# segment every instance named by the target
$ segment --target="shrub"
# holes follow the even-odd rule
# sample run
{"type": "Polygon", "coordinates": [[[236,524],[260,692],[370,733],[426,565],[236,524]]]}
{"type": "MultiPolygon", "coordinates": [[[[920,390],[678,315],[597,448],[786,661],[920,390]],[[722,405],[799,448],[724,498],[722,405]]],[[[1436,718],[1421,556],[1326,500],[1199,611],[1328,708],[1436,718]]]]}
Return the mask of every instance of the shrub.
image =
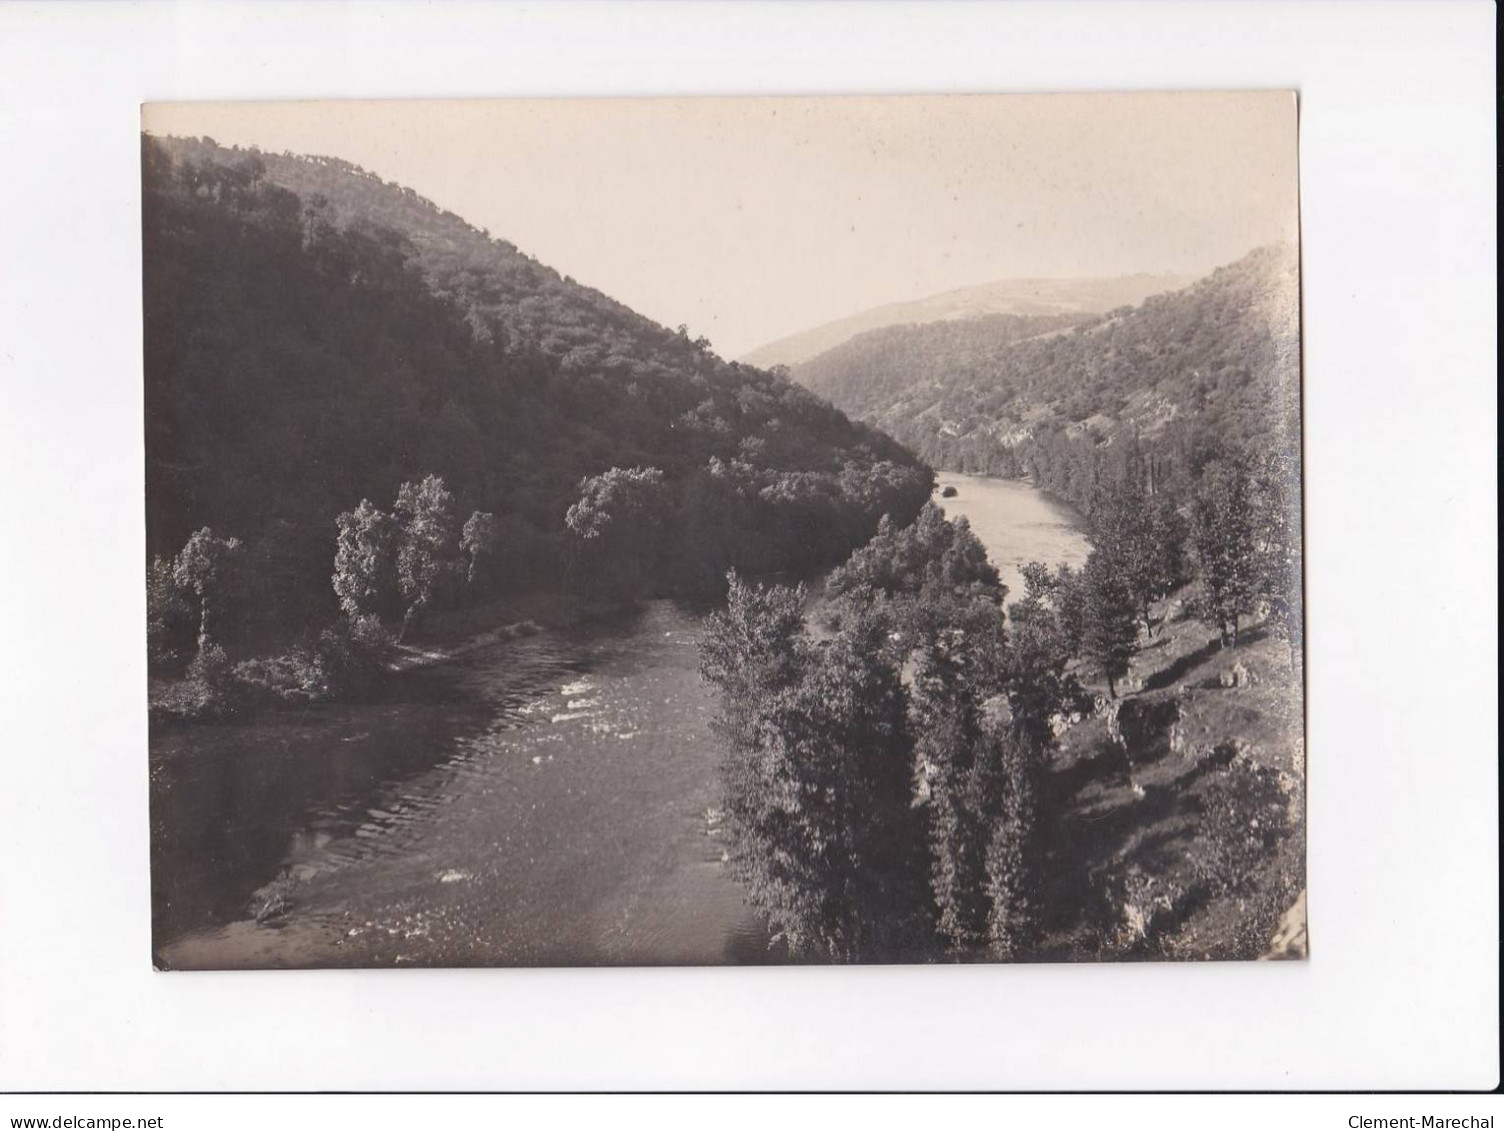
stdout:
{"type": "Polygon", "coordinates": [[[234,683],[230,663],[224,648],[216,644],[206,644],[189,664],[187,671],[187,681],[199,684],[212,693],[223,695],[230,691],[234,683]]]}
{"type": "Polygon", "coordinates": [[[1215,778],[1218,788],[1203,801],[1201,826],[1203,845],[1197,864],[1198,874],[1220,894],[1241,895],[1257,887],[1262,874],[1290,834],[1288,814],[1289,800],[1276,771],[1235,756],[1230,765],[1215,778]]]}
{"type": "Polygon", "coordinates": [[[185,679],[173,684],[152,703],[153,710],[172,718],[202,721],[220,720],[234,714],[241,703],[229,661],[222,647],[210,644],[202,648],[188,667],[185,679]]]}
{"type": "Polygon", "coordinates": [[[311,650],[311,664],[314,675],[312,692],[315,698],[344,698],[365,694],[377,683],[383,673],[392,648],[392,639],[377,617],[364,615],[344,618],[320,634],[311,650]]]}
{"type": "Polygon", "coordinates": [[[304,703],[320,698],[321,679],[310,648],[302,647],[280,656],[254,658],[234,666],[233,673],[241,698],[247,703],[289,702],[304,703]]]}

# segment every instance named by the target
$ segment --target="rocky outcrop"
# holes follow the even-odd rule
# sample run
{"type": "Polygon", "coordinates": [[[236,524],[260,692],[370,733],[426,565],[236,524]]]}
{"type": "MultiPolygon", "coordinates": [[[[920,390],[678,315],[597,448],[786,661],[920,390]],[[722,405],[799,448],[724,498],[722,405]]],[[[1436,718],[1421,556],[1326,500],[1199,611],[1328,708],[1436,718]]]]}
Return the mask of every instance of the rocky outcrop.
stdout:
{"type": "Polygon", "coordinates": [[[1258,677],[1246,666],[1239,660],[1229,669],[1219,674],[1218,681],[1222,688],[1241,688],[1251,686],[1259,682],[1258,677]]]}

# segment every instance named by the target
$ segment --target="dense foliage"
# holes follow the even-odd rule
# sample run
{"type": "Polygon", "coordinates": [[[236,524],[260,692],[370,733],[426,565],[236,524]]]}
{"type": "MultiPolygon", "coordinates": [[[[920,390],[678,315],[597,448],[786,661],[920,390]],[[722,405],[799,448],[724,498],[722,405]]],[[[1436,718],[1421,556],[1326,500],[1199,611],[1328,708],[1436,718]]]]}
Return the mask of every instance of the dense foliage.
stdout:
{"type": "Polygon", "coordinates": [[[747,585],[733,574],[726,609],[710,618],[701,649],[703,676],[722,691],[723,708],[714,725],[728,750],[722,769],[733,869],[745,886],[750,900],[793,953],[844,961],[880,955],[896,958],[922,952],[929,918],[924,899],[922,831],[911,803],[912,747],[905,717],[906,696],[892,650],[884,648],[882,618],[860,614],[830,640],[816,644],[805,631],[803,589],[747,585]]]}
{"type": "MultiPolygon", "coordinates": [[[[792,374],[803,384],[829,398],[855,417],[886,416],[897,419],[908,410],[920,412],[931,407],[947,385],[976,386],[991,379],[999,363],[999,355],[1008,347],[1025,340],[1096,320],[1089,314],[1070,313],[1047,315],[996,314],[970,319],[894,326],[868,331],[791,369],[792,374]]],[[[999,395],[994,408],[1003,409],[1015,394],[999,395]]]]}
{"type": "MultiPolygon", "coordinates": [[[[1090,526],[1094,546],[1082,568],[1025,566],[1026,593],[1003,615],[1005,588],[964,518],[949,521],[931,504],[907,527],[884,520],[875,536],[828,576],[818,632],[810,630],[805,590],[747,585],[733,574],[727,607],[709,618],[701,646],[701,673],[720,695],[714,727],[724,746],[721,773],[733,869],[761,914],[794,954],[836,960],[890,961],[919,956],[1018,958],[1036,953],[1047,903],[1046,844],[1059,817],[1044,777],[1059,734],[1089,709],[1104,715],[1111,741],[1124,751],[1118,699],[1136,655],[1166,622],[1155,611],[1190,580],[1188,605],[1233,648],[1239,646],[1239,620],[1257,616],[1287,638],[1294,672],[1299,648],[1299,536],[1289,521],[1288,467],[1269,455],[1210,463],[1183,504],[1161,487],[1151,492],[1144,467],[1096,494],[1090,526]],[[1077,678],[1102,680],[1106,696],[1089,697],[1077,678]]],[[[1139,702],[1130,712],[1140,729],[1147,709],[1139,702]]]]}
{"type": "Polygon", "coordinates": [[[665,329],[549,270],[416,196],[342,162],[223,149],[211,142],[145,138],[143,144],[148,550],[167,559],[203,526],[239,540],[258,618],[300,628],[344,612],[390,613],[377,597],[395,576],[401,604],[411,615],[462,592],[559,583],[585,536],[565,523],[572,504],[593,507],[591,483],[639,469],[659,477],[661,537],[634,542],[653,562],[623,563],[625,577],[661,590],[719,587],[726,568],[798,571],[833,563],[870,535],[885,512],[906,523],[929,495],[930,473],[897,444],[779,376],[722,361],[685,333],[665,329]],[[411,512],[398,539],[366,500],[386,499],[411,512]],[[422,494],[441,479],[446,498],[422,494]],[[397,500],[404,482],[417,494],[397,500]]]}
{"type": "Polygon", "coordinates": [[[906,529],[888,524],[831,577],[823,632],[809,631],[804,590],[748,585],[733,575],[727,607],[710,618],[701,644],[702,674],[720,693],[720,711],[713,725],[723,744],[722,778],[734,869],[752,902],[795,953],[841,960],[893,960],[948,951],[958,957],[1015,957],[1037,929],[1036,781],[1050,741],[1047,720],[1074,692],[1052,613],[1037,604],[1019,641],[1010,640],[1000,606],[1003,590],[980,544],[962,520],[951,524],[931,505],[906,529]]]}

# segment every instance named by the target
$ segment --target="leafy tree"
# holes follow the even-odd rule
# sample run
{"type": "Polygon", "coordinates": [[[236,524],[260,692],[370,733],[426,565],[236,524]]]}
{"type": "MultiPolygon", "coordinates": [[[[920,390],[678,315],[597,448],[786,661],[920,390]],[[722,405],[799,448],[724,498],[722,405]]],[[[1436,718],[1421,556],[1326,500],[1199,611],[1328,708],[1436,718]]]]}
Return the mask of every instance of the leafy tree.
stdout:
{"type": "Polygon", "coordinates": [[[827,594],[845,601],[838,609],[877,600],[885,602],[899,650],[905,652],[925,644],[946,628],[968,629],[976,640],[990,641],[994,662],[1003,645],[1001,604],[1007,592],[964,516],[948,521],[939,508],[927,503],[913,523],[899,528],[888,519],[880,523],[877,534],[827,577],[827,594]]]}
{"type": "Polygon", "coordinates": [[[1038,807],[1038,781],[1042,771],[1041,749],[1020,732],[993,730],[988,793],[1001,798],[1001,814],[992,824],[985,860],[985,889],[989,908],[987,926],[988,949],[994,958],[1013,959],[1024,953],[1039,933],[1041,852],[1038,807]]]}
{"type": "Polygon", "coordinates": [[[244,549],[238,537],[222,538],[206,526],[192,534],[173,563],[173,581],[178,588],[195,594],[199,604],[198,648],[201,653],[211,641],[211,627],[218,629],[224,615],[241,596],[246,580],[242,567],[244,549]]]}
{"type": "MultiPolygon", "coordinates": [[[[1025,599],[1034,602],[1031,606],[1048,610],[1053,615],[1053,628],[1058,632],[1060,645],[1066,657],[1081,655],[1085,623],[1086,602],[1081,573],[1062,563],[1052,572],[1040,562],[1030,562],[1021,569],[1026,585],[1025,599]]],[[[1013,615],[1016,619],[1021,613],[1016,606],[1013,615]]]]}
{"type": "Polygon", "coordinates": [[[916,756],[924,769],[931,886],[940,934],[956,953],[1015,957],[1031,940],[1037,917],[1034,891],[1039,853],[1032,785],[1043,752],[1054,742],[1049,720],[1075,692],[1075,681],[1064,672],[1069,656],[1056,614],[1039,594],[1048,589],[1052,603],[1068,583],[1039,565],[1025,569],[1026,596],[1009,611],[1006,631],[1001,605],[1005,590],[965,520],[948,521],[928,507],[909,529],[886,527],[834,574],[826,589],[846,604],[883,610],[900,631],[889,633],[889,648],[913,671],[910,722],[916,756]]]}
{"type": "Polygon", "coordinates": [[[1172,499],[1158,495],[1150,505],[1149,526],[1144,564],[1134,581],[1136,592],[1144,602],[1144,618],[1146,629],[1152,638],[1154,631],[1149,619],[1148,602],[1166,597],[1185,580],[1185,556],[1189,525],[1172,499]]]}
{"type": "Polygon", "coordinates": [[[721,709],[713,728],[738,751],[755,747],[757,719],[771,708],[773,699],[798,682],[808,657],[804,610],[808,595],[803,585],[794,588],[747,584],[733,570],[727,575],[728,591],[725,610],[712,614],[699,643],[700,675],[722,693],[721,709]]]}
{"type": "Polygon", "coordinates": [[[382,678],[392,645],[391,638],[376,615],[354,614],[339,618],[334,625],[323,630],[312,644],[311,657],[317,692],[324,697],[347,698],[364,695],[382,678]]]}
{"type": "Polygon", "coordinates": [[[373,505],[368,499],[363,499],[354,510],[342,513],[336,518],[337,538],[332,584],[342,610],[349,616],[378,613],[390,607],[398,594],[397,563],[398,529],[394,518],[373,505]]]}
{"type": "Polygon", "coordinates": [[[486,586],[494,581],[497,561],[502,551],[502,527],[495,515],[488,512],[476,511],[466,521],[461,533],[460,547],[467,561],[467,582],[472,586],[486,586]]]}
{"type": "Polygon", "coordinates": [[[757,490],[745,465],[738,466],[712,456],[704,468],[696,472],[687,483],[682,504],[678,547],[674,555],[677,573],[687,587],[696,591],[714,590],[723,584],[728,570],[743,570],[755,565],[759,549],[752,527],[757,490]]]}
{"type": "Polygon", "coordinates": [[[1011,720],[1011,732],[1035,750],[1045,750],[1052,742],[1051,718],[1082,696],[1079,682],[1065,670],[1074,653],[1061,626],[1061,617],[1047,601],[1031,591],[1009,609],[1008,666],[1005,689],[1011,720]]]}
{"type": "Polygon", "coordinates": [[[837,596],[864,588],[894,596],[918,596],[927,588],[957,593],[975,590],[1000,604],[1007,591],[1000,583],[998,572],[987,559],[985,548],[972,532],[965,516],[949,521],[934,503],[926,503],[912,524],[901,527],[885,515],[872,539],[854,551],[846,562],[832,571],[826,587],[837,596]]]}
{"type": "Polygon", "coordinates": [[[159,556],[153,559],[147,575],[148,657],[152,665],[163,665],[178,659],[180,652],[193,637],[192,611],[174,579],[172,562],[159,556]]]}
{"type": "Polygon", "coordinates": [[[655,572],[661,547],[661,532],[669,512],[669,500],[662,471],[655,468],[613,468],[602,474],[585,478],[580,484],[580,498],[568,508],[565,521],[582,567],[594,582],[625,594],[637,593],[655,572]]]}
{"type": "Polygon", "coordinates": [[[747,888],[750,900],[794,953],[819,955],[839,961],[913,954],[929,931],[922,834],[911,803],[911,747],[905,724],[906,699],[898,668],[882,643],[887,624],[879,616],[855,616],[832,640],[816,645],[805,634],[802,589],[751,587],[732,574],[726,609],[709,617],[701,644],[701,674],[720,692],[721,708],[713,724],[726,747],[722,773],[734,872],[747,888]]]}
{"type": "Polygon", "coordinates": [[[1047,602],[1054,591],[1054,578],[1048,566],[1034,560],[1019,567],[1025,582],[1025,597],[1034,599],[1041,602],[1047,602]]]}
{"type": "Polygon", "coordinates": [[[452,495],[438,476],[430,474],[418,483],[406,482],[399,489],[395,510],[400,533],[397,560],[398,583],[403,596],[409,603],[401,634],[403,639],[427,609],[450,592],[461,575],[459,539],[452,495]]]}
{"type": "Polygon", "coordinates": [[[1092,509],[1092,533],[1094,544],[1119,565],[1132,602],[1151,639],[1155,628],[1151,613],[1153,603],[1168,595],[1180,580],[1185,538],[1185,524],[1171,500],[1164,495],[1152,496],[1132,478],[1099,490],[1092,509]]]}
{"type": "Polygon", "coordinates": [[[1255,550],[1253,501],[1249,476],[1241,462],[1217,462],[1203,470],[1192,504],[1192,537],[1203,589],[1202,616],[1218,629],[1223,643],[1237,645],[1240,619],[1252,613],[1259,586],[1259,566],[1255,550]]]}
{"type": "Polygon", "coordinates": [[[930,880],[938,913],[937,929],[953,949],[964,953],[985,946],[992,908],[987,883],[987,855],[996,824],[1003,818],[1005,778],[998,763],[997,733],[984,719],[984,703],[992,689],[983,682],[990,667],[963,630],[950,629],[939,632],[930,644],[920,649],[914,672],[911,712],[915,747],[924,767],[929,796],[930,880]]]}
{"type": "Polygon", "coordinates": [[[1108,682],[1110,697],[1117,698],[1116,681],[1126,673],[1137,644],[1137,625],[1132,597],[1122,569],[1104,553],[1095,549],[1089,556],[1081,574],[1083,601],[1082,654],[1108,682]]]}

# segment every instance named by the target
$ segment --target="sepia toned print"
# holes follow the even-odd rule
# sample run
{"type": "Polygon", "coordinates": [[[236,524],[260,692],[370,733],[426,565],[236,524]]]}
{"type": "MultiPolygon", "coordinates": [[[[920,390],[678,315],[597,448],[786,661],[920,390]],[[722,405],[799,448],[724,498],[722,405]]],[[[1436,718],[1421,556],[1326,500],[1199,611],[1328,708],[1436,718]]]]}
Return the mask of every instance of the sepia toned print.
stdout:
{"type": "Polygon", "coordinates": [[[1299,278],[1295,97],[1287,92],[992,96],[147,105],[142,140],[153,959],[159,969],[1300,959],[1306,948],[1299,278]]]}

